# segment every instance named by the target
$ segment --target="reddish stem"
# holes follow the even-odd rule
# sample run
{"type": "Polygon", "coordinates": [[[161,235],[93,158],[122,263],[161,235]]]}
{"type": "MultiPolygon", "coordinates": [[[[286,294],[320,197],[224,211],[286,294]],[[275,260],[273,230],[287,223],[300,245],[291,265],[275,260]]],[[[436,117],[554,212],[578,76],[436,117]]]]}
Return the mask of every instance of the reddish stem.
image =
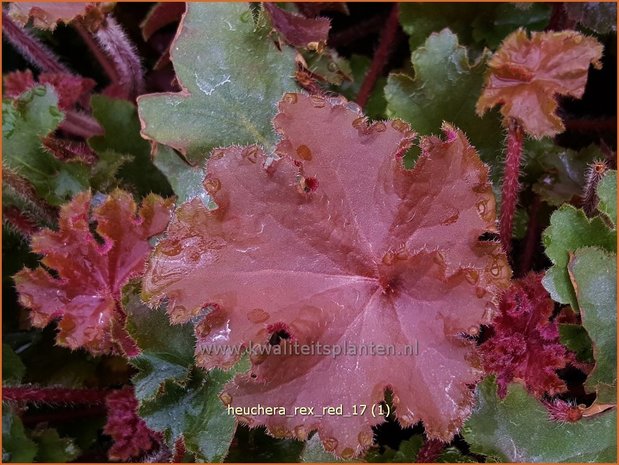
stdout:
{"type": "Polygon", "coordinates": [[[445,443],[439,440],[433,439],[431,440],[426,440],[423,445],[419,451],[417,456],[416,463],[432,463],[436,462],[445,447],[445,443]]]}
{"type": "Polygon", "coordinates": [[[356,102],[362,108],[366,105],[373,89],[378,78],[383,72],[394,46],[399,30],[399,7],[396,2],[393,7],[385,25],[381,33],[380,38],[379,45],[374,55],[373,60],[361,86],[356,102]]]}
{"type": "Polygon", "coordinates": [[[2,32],[5,37],[27,60],[42,71],[57,73],[71,73],[60,61],[58,57],[40,41],[23,28],[18,25],[12,20],[3,8],[2,15],[2,32]]]}
{"type": "Polygon", "coordinates": [[[534,194],[534,196],[529,211],[529,221],[527,229],[524,247],[524,250],[521,256],[520,267],[520,275],[523,276],[531,269],[535,252],[540,241],[540,236],[541,232],[539,226],[539,216],[542,204],[540,197],[534,194]]]}
{"type": "Polygon", "coordinates": [[[8,207],[3,207],[2,212],[3,222],[7,224],[9,228],[17,232],[23,236],[29,238],[40,229],[33,220],[20,211],[20,209],[14,206],[10,206],[8,207]]]}
{"type": "Polygon", "coordinates": [[[51,225],[55,223],[55,219],[57,215],[57,211],[38,196],[34,187],[30,182],[15,172],[15,171],[5,167],[2,173],[3,188],[10,193],[26,203],[36,216],[38,220],[47,224],[51,225]]]}
{"type": "Polygon", "coordinates": [[[96,120],[90,116],[76,111],[67,111],[65,114],[65,118],[59,127],[61,129],[69,134],[87,139],[88,138],[97,135],[102,135],[104,131],[96,120]]]}
{"type": "Polygon", "coordinates": [[[594,133],[598,132],[608,133],[617,131],[617,117],[611,118],[585,119],[569,119],[565,121],[566,130],[583,133],[594,133]]]}
{"type": "Polygon", "coordinates": [[[110,390],[96,389],[82,389],[28,386],[16,386],[14,387],[2,387],[2,400],[23,403],[28,403],[72,405],[97,405],[104,404],[106,396],[110,390]]]}
{"type": "Polygon", "coordinates": [[[105,54],[99,45],[94,39],[92,35],[84,26],[81,22],[75,21],[73,24],[74,27],[99,63],[104,71],[112,82],[118,82],[119,77],[114,64],[108,55],[105,54]]]}
{"type": "Polygon", "coordinates": [[[143,79],[143,72],[139,58],[133,45],[119,24],[111,16],[106,19],[105,24],[94,33],[94,37],[103,51],[108,55],[115,68],[118,78],[114,83],[118,85],[123,91],[126,98],[133,99],[142,93],[144,84],[143,79]]]}
{"type": "Polygon", "coordinates": [[[513,225],[513,220],[516,208],[520,186],[519,181],[519,173],[522,155],[524,135],[523,130],[517,121],[511,119],[508,124],[507,149],[503,179],[502,190],[502,199],[500,219],[500,234],[501,242],[506,253],[509,255],[511,248],[511,244],[513,225]]]}

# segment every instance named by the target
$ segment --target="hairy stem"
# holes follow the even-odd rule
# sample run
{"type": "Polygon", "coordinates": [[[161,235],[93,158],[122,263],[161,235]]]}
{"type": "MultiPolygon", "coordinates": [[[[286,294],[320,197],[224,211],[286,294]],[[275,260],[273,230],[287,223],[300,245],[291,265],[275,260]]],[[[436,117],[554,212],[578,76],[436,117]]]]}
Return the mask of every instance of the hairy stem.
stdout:
{"type": "Polygon", "coordinates": [[[59,127],[61,129],[69,134],[87,139],[88,138],[97,135],[102,135],[104,131],[95,119],[88,115],[77,111],[67,111],[65,114],[65,118],[59,127]]]}
{"type": "Polygon", "coordinates": [[[3,193],[10,197],[14,197],[21,209],[26,209],[36,216],[39,223],[49,226],[54,225],[57,217],[57,210],[48,204],[38,196],[34,187],[31,183],[16,172],[10,168],[4,167],[2,174],[3,193]]]}
{"type": "Polygon", "coordinates": [[[394,47],[399,30],[399,7],[396,2],[393,7],[385,25],[381,33],[380,38],[379,45],[374,55],[373,60],[361,86],[359,93],[356,100],[357,104],[363,108],[367,103],[377,80],[382,74],[392,51],[394,47]]]}
{"type": "Polygon", "coordinates": [[[529,218],[523,252],[521,256],[519,271],[520,276],[526,275],[531,268],[537,247],[540,242],[540,237],[541,233],[539,225],[539,216],[542,204],[540,197],[535,193],[529,210],[529,218]]]}
{"type": "Polygon", "coordinates": [[[419,451],[417,456],[416,463],[432,463],[436,462],[445,447],[445,443],[439,440],[426,440],[423,445],[419,451]]]}
{"type": "Polygon", "coordinates": [[[2,15],[2,31],[4,36],[22,55],[26,59],[33,65],[42,71],[46,72],[61,73],[71,73],[60,61],[51,50],[26,30],[18,25],[12,20],[3,8],[2,15]]]}
{"type": "Polygon", "coordinates": [[[500,218],[500,238],[505,252],[509,255],[511,248],[511,244],[513,225],[513,220],[517,204],[520,187],[519,180],[519,176],[523,147],[524,135],[523,130],[520,125],[516,120],[512,119],[508,122],[507,149],[502,188],[502,200],[500,218]]]}
{"type": "Polygon", "coordinates": [[[608,169],[608,166],[606,162],[601,159],[590,164],[587,169],[586,178],[586,182],[582,197],[583,208],[587,216],[591,216],[596,212],[598,203],[597,190],[598,184],[608,169]]]}
{"type": "Polygon", "coordinates": [[[179,463],[182,462],[184,458],[186,453],[186,449],[184,439],[181,435],[176,441],[174,447],[174,453],[173,460],[171,460],[175,463],[179,463]]]}
{"type": "Polygon", "coordinates": [[[119,77],[114,63],[111,59],[102,49],[92,35],[80,21],[74,21],[73,26],[98,62],[106,74],[112,82],[119,82],[119,77]]]}
{"type": "Polygon", "coordinates": [[[100,389],[81,389],[27,386],[15,386],[13,387],[3,387],[2,392],[3,401],[10,401],[22,403],[31,403],[59,405],[100,405],[104,404],[106,396],[111,391],[100,389]]]}
{"type": "Polygon", "coordinates": [[[2,215],[3,223],[11,230],[28,239],[39,230],[39,229],[36,223],[18,208],[14,206],[2,207],[2,215]]]}
{"type": "Polygon", "coordinates": [[[118,85],[125,98],[133,99],[143,92],[143,72],[139,58],[133,45],[120,26],[113,17],[109,16],[104,24],[94,33],[94,37],[100,47],[111,60],[115,69],[117,76],[117,80],[113,83],[118,85]]]}

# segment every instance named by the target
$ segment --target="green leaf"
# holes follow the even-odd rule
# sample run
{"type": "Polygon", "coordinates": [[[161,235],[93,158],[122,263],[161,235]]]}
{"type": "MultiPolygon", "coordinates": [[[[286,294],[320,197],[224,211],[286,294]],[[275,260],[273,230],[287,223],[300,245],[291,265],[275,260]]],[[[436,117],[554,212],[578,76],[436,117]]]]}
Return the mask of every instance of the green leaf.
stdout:
{"type": "Polygon", "coordinates": [[[249,368],[246,360],[238,365],[236,369],[226,372],[216,369],[207,373],[198,369],[194,370],[190,381],[184,388],[173,382],[166,382],[162,391],[155,399],[142,402],[139,413],[151,429],[163,432],[167,443],[171,448],[178,437],[183,436],[188,451],[196,455],[197,459],[208,462],[222,461],[226,455],[235,431],[235,417],[227,412],[219,396],[224,386],[237,371],[245,371],[249,368]]]}
{"type": "Polygon", "coordinates": [[[37,451],[36,443],[27,436],[21,420],[14,410],[4,403],[2,415],[2,462],[33,462],[37,451]]]}
{"type": "Polygon", "coordinates": [[[585,175],[588,165],[602,155],[598,146],[592,145],[578,151],[557,146],[551,139],[534,140],[530,139],[525,142],[526,170],[525,182],[532,184],[534,192],[538,194],[540,198],[550,205],[557,207],[581,196],[586,182],[585,175]]]}
{"type": "Polygon", "coordinates": [[[135,283],[130,283],[124,288],[122,306],[127,315],[127,323],[126,328],[141,350],[140,355],[131,359],[131,364],[139,371],[133,378],[136,398],[142,402],[152,400],[163,389],[165,383],[172,383],[182,386],[187,383],[194,360],[194,352],[195,340],[191,325],[170,325],[168,317],[163,309],[151,309],[141,302],[139,295],[139,286],[135,283]]]}
{"type": "Polygon", "coordinates": [[[488,4],[480,8],[476,3],[440,3],[434,4],[412,3],[401,3],[400,8],[400,22],[404,30],[410,37],[409,41],[411,51],[421,45],[431,32],[438,32],[445,28],[449,28],[459,36],[464,44],[474,45],[480,50],[484,47],[495,49],[505,37],[519,27],[524,27],[529,30],[543,30],[547,25],[550,18],[550,6],[542,4],[532,4],[528,7],[504,3],[488,4]]]}
{"type": "Polygon", "coordinates": [[[72,439],[61,437],[55,429],[51,428],[33,432],[33,437],[38,445],[38,450],[36,456],[36,461],[46,463],[63,463],[71,461],[77,458],[80,452],[79,448],[75,445],[72,439]]]}
{"type": "Polygon", "coordinates": [[[484,52],[474,63],[469,61],[467,49],[458,43],[458,37],[449,30],[444,30],[439,33],[430,35],[423,46],[414,51],[411,58],[414,69],[414,77],[402,74],[390,74],[386,88],[387,112],[390,117],[397,117],[409,122],[415,131],[422,135],[440,134],[440,128],[444,120],[454,124],[465,132],[484,160],[489,163],[495,161],[501,152],[503,132],[497,112],[490,112],[480,119],[475,112],[475,104],[481,92],[489,52],[484,52]]]}
{"type": "Polygon", "coordinates": [[[574,290],[569,278],[567,266],[569,259],[569,253],[583,247],[592,246],[600,247],[612,252],[616,252],[616,231],[610,231],[599,216],[589,220],[583,211],[577,209],[570,205],[564,205],[552,214],[549,227],[543,232],[543,241],[547,255],[554,265],[547,271],[542,283],[555,301],[565,304],[569,304],[577,312],[579,307],[574,290]]]}
{"type": "Polygon", "coordinates": [[[586,387],[598,393],[596,403],[616,403],[616,394],[617,336],[616,332],[617,310],[616,306],[617,292],[616,280],[617,276],[616,255],[594,247],[587,247],[576,251],[570,259],[568,268],[576,293],[581,313],[582,325],[587,331],[593,343],[596,366],[587,379],[586,387]]]}
{"type": "Polygon", "coordinates": [[[203,203],[208,206],[211,201],[210,197],[203,186],[203,181],[205,177],[204,169],[200,165],[196,166],[192,166],[171,148],[161,144],[157,144],[154,153],[154,163],[164,174],[167,178],[177,198],[177,203],[180,204],[196,197],[200,197],[203,203]]]}
{"type": "Polygon", "coordinates": [[[594,359],[593,354],[592,342],[586,330],[583,326],[575,324],[559,324],[560,342],[570,350],[575,353],[578,360],[587,363],[593,363],[594,359]]]}
{"type": "Polygon", "coordinates": [[[3,384],[19,384],[24,376],[26,368],[20,358],[8,344],[2,343],[2,380],[3,384]]]}
{"type": "Polygon", "coordinates": [[[175,148],[183,153],[193,165],[205,160],[212,148],[234,144],[259,143],[268,148],[276,139],[270,122],[276,111],[275,103],[280,100],[284,92],[297,90],[293,77],[295,68],[294,51],[286,46],[280,52],[269,37],[271,29],[261,12],[254,24],[249,4],[241,3],[188,3],[186,13],[171,48],[171,57],[178,79],[184,90],[178,93],[142,95],[137,101],[143,126],[143,134],[149,138],[175,148]]]}
{"type": "Polygon", "coordinates": [[[89,169],[81,163],[77,162],[64,163],[42,149],[41,139],[55,130],[64,118],[58,107],[58,97],[50,86],[37,86],[23,94],[14,101],[3,100],[3,136],[2,140],[3,152],[3,164],[31,182],[39,195],[52,205],[59,205],[70,199],[74,194],[88,188],[89,169]]]}
{"type": "Polygon", "coordinates": [[[598,182],[597,193],[599,199],[598,208],[601,212],[605,213],[611,220],[615,227],[617,223],[617,173],[615,170],[611,170],[598,182]]]}
{"type": "Polygon", "coordinates": [[[318,433],[316,432],[306,441],[299,458],[299,462],[320,463],[344,463],[348,461],[342,459],[338,459],[332,454],[325,450],[322,444],[318,433]]]}
{"type": "Polygon", "coordinates": [[[522,385],[514,383],[509,386],[507,395],[503,400],[499,400],[496,394],[497,388],[493,377],[489,377],[477,386],[477,406],[463,429],[464,438],[470,445],[472,452],[487,455],[490,459],[505,462],[616,462],[616,410],[608,411],[590,418],[584,418],[575,423],[563,423],[550,421],[546,410],[540,402],[528,394],[522,385]]]}
{"type": "Polygon", "coordinates": [[[105,135],[91,137],[88,142],[91,147],[99,153],[103,167],[99,167],[98,172],[108,173],[108,177],[113,177],[117,169],[118,176],[124,180],[129,187],[143,197],[153,192],[166,196],[171,193],[171,188],[164,176],[154,165],[150,157],[151,148],[149,142],[142,138],[140,134],[140,125],[134,105],[125,100],[115,99],[100,95],[96,95],[91,98],[93,115],[105,130],[105,135]]]}

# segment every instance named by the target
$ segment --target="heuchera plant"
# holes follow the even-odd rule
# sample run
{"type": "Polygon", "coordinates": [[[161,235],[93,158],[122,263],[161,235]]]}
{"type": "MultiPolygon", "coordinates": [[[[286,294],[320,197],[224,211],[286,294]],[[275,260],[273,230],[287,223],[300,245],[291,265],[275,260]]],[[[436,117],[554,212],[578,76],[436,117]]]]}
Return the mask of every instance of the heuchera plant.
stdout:
{"type": "Polygon", "coordinates": [[[3,338],[3,460],[18,462],[118,461],[165,462],[365,461],[370,462],[616,462],[616,107],[597,114],[615,84],[615,47],[616,6],[473,4],[418,5],[181,3],[147,5],[17,2],[3,8],[3,92],[3,227],[5,306],[3,338]],[[94,61],[84,66],[84,50],[94,61]]]}

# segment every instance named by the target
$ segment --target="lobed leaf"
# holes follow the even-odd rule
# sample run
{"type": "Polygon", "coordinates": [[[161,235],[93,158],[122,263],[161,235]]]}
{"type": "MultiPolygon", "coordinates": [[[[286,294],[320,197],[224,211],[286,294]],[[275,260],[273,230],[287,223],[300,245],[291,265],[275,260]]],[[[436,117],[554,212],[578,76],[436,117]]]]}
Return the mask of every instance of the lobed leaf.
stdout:
{"type": "Polygon", "coordinates": [[[596,402],[600,404],[607,403],[616,403],[617,371],[617,336],[616,332],[617,310],[616,306],[617,296],[617,275],[616,254],[605,251],[595,247],[586,247],[576,250],[570,257],[568,269],[575,291],[581,314],[582,324],[592,339],[596,364],[587,380],[586,387],[597,392],[596,402]]]}
{"type": "Polygon", "coordinates": [[[589,220],[583,211],[575,208],[570,205],[564,205],[552,214],[549,227],[543,232],[543,241],[547,255],[553,264],[547,271],[543,280],[544,287],[548,290],[553,300],[565,304],[570,304],[571,308],[578,312],[579,307],[574,290],[570,281],[567,267],[569,259],[569,253],[583,247],[594,246],[616,253],[616,231],[610,231],[599,216],[589,220]]]}
{"type": "Polygon", "coordinates": [[[90,213],[92,197],[89,191],[79,194],[61,209],[58,232],[46,229],[32,236],[32,251],[43,256],[41,263],[45,266],[32,269],[25,268],[14,277],[19,297],[19,302],[30,311],[30,320],[34,327],[42,328],[58,319],[57,344],[73,349],[83,348],[94,354],[121,352],[130,353],[135,350],[135,345],[124,328],[126,316],[120,307],[120,294],[122,287],[130,278],[141,275],[150,247],[149,238],[163,231],[168,221],[172,202],[151,194],[145,198],[138,213],[135,202],[128,193],[116,190],[109,196],[99,200],[90,213]],[[90,231],[91,222],[96,223],[95,233],[90,231]],[[55,270],[58,277],[51,275],[47,269],[55,270]]]}
{"type": "Polygon", "coordinates": [[[96,2],[58,2],[54,3],[40,2],[23,2],[11,2],[9,8],[9,14],[12,19],[22,26],[25,26],[32,18],[34,26],[40,29],[48,29],[53,31],[60,23],[68,24],[75,19],[80,17],[84,17],[87,13],[89,5],[96,5],[96,2]]]}
{"type": "Polygon", "coordinates": [[[485,161],[494,161],[501,152],[502,132],[499,119],[496,114],[490,114],[481,119],[475,113],[475,102],[482,87],[486,61],[490,55],[486,50],[473,62],[469,61],[467,49],[458,43],[458,37],[449,30],[445,29],[438,33],[433,33],[427,39],[424,45],[413,51],[411,59],[414,70],[414,77],[402,74],[390,74],[385,90],[387,102],[387,112],[390,117],[398,117],[410,123],[416,130],[425,135],[438,133],[445,118],[456,125],[466,133],[485,161]]]}
{"type": "Polygon", "coordinates": [[[177,93],[150,94],[138,97],[138,107],[142,125],[142,134],[147,138],[170,146],[180,151],[194,165],[204,161],[212,148],[233,143],[251,143],[257,141],[266,145],[274,142],[270,122],[275,110],[273,105],[285,91],[297,89],[292,76],[294,69],[294,51],[286,48],[279,51],[268,37],[269,30],[262,16],[255,25],[249,5],[240,3],[189,3],[170,51],[177,79],[183,90],[177,93]]]}
{"type": "Polygon", "coordinates": [[[475,108],[480,116],[496,105],[502,105],[501,112],[504,117],[516,119],[527,133],[538,139],[547,136],[553,136],[564,131],[564,124],[556,113],[558,106],[556,98],[560,95],[581,98],[584,92],[590,64],[598,69],[602,66],[601,61],[603,47],[597,40],[574,31],[548,32],[534,32],[529,36],[524,29],[519,29],[507,37],[488,63],[489,70],[483,90],[475,108]]]}
{"type": "Polygon", "coordinates": [[[45,86],[37,86],[22,94],[15,101],[3,100],[3,165],[29,181],[35,187],[37,194],[53,205],[59,205],[68,200],[74,195],[88,187],[89,169],[81,163],[64,163],[42,149],[41,139],[55,130],[65,117],[58,109],[58,97],[50,85],[45,86]]]}
{"type": "Polygon", "coordinates": [[[489,456],[485,461],[518,462],[616,462],[616,409],[572,423],[553,422],[549,420],[547,411],[539,401],[528,395],[524,388],[517,384],[510,384],[506,397],[502,400],[497,398],[495,381],[490,376],[477,386],[477,405],[473,414],[464,428],[464,438],[470,445],[472,452],[489,456]]]}
{"type": "MultiPolygon", "coordinates": [[[[445,124],[445,140],[430,136],[421,141],[422,154],[413,171],[404,169],[402,157],[414,134],[401,120],[367,125],[357,106],[340,99],[286,93],[273,124],[282,138],[276,149],[278,159],[268,156],[258,146],[218,148],[209,160],[204,185],[216,204],[209,208],[196,198],[178,209],[164,239],[156,246],[143,281],[143,298],[153,305],[166,296],[171,323],[194,322],[197,337],[196,356],[199,365],[207,369],[232,367],[241,355],[229,349],[250,344],[266,346],[278,331],[288,332],[289,340],[280,341],[285,348],[293,344],[374,344],[419,345],[421,353],[414,357],[350,356],[345,357],[277,355],[253,358],[252,370],[229,384],[221,398],[235,407],[262,405],[310,406],[318,410],[331,405],[375,404],[383,400],[385,388],[391,387],[397,400],[396,416],[405,427],[423,420],[428,436],[449,441],[471,409],[471,394],[467,384],[476,382],[480,373],[469,364],[472,347],[460,333],[476,333],[481,322],[490,322],[497,293],[506,286],[511,272],[497,243],[479,241],[480,235],[495,228],[494,198],[486,169],[462,132],[445,124]]],[[[306,438],[310,431],[318,429],[326,448],[342,457],[358,455],[372,443],[371,427],[383,420],[366,415],[353,417],[282,417],[251,416],[244,419],[254,426],[265,425],[274,436],[306,438]]]]}

